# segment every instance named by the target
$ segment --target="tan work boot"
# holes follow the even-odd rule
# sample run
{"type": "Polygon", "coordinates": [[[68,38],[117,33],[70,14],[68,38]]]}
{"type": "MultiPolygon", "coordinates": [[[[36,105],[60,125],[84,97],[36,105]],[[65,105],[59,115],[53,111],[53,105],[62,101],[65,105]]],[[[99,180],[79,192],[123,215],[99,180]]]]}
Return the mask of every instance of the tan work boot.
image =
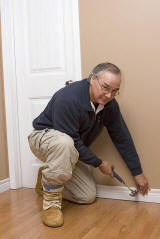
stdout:
{"type": "Polygon", "coordinates": [[[46,167],[43,166],[39,168],[38,172],[37,181],[36,185],[35,190],[37,194],[42,196],[43,194],[42,178],[42,170],[46,167]]]}
{"type": "Polygon", "coordinates": [[[43,210],[42,217],[42,222],[46,225],[50,227],[58,227],[62,226],[64,222],[63,219],[63,215],[61,209],[55,206],[53,206],[48,209],[47,210],[43,210]]]}
{"type": "Polygon", "coordinates": [[[44,185],[43,190],[43,207],[42,218],[42,222],[46,225],[50,227],[58,227],[62,226],[64,222],[63,219],[63,215],[61,210],[62,198],[62,194],[63,186],[62,186],[57,189],[51,190],[46,189],[44,185]]]}

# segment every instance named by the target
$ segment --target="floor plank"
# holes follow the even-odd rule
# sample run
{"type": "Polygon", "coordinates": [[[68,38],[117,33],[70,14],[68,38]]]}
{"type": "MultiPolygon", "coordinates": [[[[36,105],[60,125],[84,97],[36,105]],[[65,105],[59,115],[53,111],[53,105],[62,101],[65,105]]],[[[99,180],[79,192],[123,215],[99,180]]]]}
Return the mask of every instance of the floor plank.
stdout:
{"type": "Polygon", "coordinates": [[[90,205],[79,205],[63,200],[64,226],[59,228],[50,228],[43,225],[40,218],[42,201],[42,197],[37,196],[33,189],[22,188],[17,190],[10,190],[0,194],[0,238],[3,239],[38,239],[42,238],[49,239],[106,239],[156,239],[160,238],[160,204],[128,201],[105,199],[97,199],[96,202],[90,205]]]}

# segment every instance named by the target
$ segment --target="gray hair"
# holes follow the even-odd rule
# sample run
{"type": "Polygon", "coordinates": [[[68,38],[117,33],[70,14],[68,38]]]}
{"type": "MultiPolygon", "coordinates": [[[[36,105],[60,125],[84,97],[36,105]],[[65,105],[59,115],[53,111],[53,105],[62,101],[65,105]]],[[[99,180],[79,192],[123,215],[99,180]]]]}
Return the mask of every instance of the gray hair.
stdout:
{"type": "Polygon", "coordinates": [[[108,71],[114,74],[121,74],[121,72],[119,68],[115,65],[111,63],[107,62],[99,64],[98,65],[94,67],[92,71],[89,75],[89,80],[92,76],[96,75],[95,76],[99,77],[104,71],[108,71]]]}

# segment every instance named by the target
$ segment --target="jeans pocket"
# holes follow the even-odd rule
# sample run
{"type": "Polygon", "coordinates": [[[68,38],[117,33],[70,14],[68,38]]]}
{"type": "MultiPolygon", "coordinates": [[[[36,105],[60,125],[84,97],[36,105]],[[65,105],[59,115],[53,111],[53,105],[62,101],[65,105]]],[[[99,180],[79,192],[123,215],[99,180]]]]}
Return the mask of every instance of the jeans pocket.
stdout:
{"type": "Polygon", "coordinates": [[[36,130],[31,133],[28,137],[29,145],[32,152],[37,158],[44,162],[46,161],[46,154],[48,150],[48,144],[44,142],[43,141],[44,135],[50,130],[46,129],[44,130],[36,130]]]}

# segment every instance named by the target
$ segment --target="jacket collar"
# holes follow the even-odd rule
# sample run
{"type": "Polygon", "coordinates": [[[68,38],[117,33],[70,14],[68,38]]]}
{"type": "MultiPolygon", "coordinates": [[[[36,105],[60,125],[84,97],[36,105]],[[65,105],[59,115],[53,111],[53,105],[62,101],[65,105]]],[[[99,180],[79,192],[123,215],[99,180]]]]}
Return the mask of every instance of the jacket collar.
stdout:
{"type": "Polygon", "coordinates": [[[90,98],[89,88],[90,86],[90,79],[88,78],[83,80],[85,81],[84,85],[83,98],[83,105],[85,110],[88,111],[94,111],[91,105],[90,98]]]}

